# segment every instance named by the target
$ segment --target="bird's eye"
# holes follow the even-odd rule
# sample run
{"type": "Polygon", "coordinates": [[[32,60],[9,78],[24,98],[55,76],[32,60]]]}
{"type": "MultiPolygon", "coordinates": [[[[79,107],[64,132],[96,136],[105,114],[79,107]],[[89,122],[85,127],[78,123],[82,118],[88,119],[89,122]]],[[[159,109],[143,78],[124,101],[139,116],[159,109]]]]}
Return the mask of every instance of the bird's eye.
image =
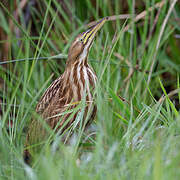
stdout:
{"type": "Polygon", "coordinates": [[[84,39],[80,39],[81,43],[83,40],[84,39]]]}

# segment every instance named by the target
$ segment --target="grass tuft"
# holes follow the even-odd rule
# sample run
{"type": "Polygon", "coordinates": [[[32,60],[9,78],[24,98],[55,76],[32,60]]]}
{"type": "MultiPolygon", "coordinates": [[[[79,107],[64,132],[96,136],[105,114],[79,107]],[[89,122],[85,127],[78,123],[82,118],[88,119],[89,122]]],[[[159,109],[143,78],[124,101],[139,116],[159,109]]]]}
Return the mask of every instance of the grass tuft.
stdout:
{"type": "MultiPolygon", "coordinates": [[[[142,1],[89,1],[60,1],[56,0],[34,1],[9,1],[1,0],[0,5],[0,108],[0,179],[132,179],[179,179],[180,175],[179,167],[180,161],[180,75],[179,42],[180,26],[179,22],[180,16],[180,9],[176,0],[156,1],[152,0],[142,1]],[[32,167],[25,164],[22,157],[27,129],[30,123],[32,115],[36,116],[35,107],[41,95],[54,79],[60,76],[64,70],[69,47],[72,41],[77,34],[88,27],[84,25],[106,16],[111,16],[110,20],[118,18],[114,21],[108,21],[96,38],[89,55],[89,61],[98,77],[95,100],[98,110],[97,115],[91,127],[92,131],[84,132],[82,123],[71,145],[62,144],[60,135],[47,128],[49,133],[48,137],[43,143],[41,152],[36,153],[32,167]],[[118,19],[120,14],[126,14],[129,19],[123,20],[118,19]]],[[[82,114],[80,113],[69,132],[77,127],[77,123],[82,121],[82,114]]],[[[81,102],[77,108],[85,108],[85,102],[81,102]]],[[[43,124],[41,118],[39,122],[43,124]]]]}

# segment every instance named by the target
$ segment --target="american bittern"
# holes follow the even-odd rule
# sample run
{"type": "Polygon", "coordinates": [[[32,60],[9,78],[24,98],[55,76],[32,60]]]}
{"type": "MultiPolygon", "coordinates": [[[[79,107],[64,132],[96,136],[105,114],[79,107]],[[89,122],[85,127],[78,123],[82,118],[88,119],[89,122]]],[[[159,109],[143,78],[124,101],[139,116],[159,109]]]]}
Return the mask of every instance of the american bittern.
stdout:
{"type": "MultiPolygon", "coordinates": [[[[95,88],[97,77],[93,70],[88,63],[88,54],[96,33],[103,25],[108,18],[104,18],[95,25],[86,31],[78,35],[72,43],[68,53],[68,57],[64,73],[51,84],[42,96],[38,103],[36,107],[36,112],[41,115],[42,119],[44,119],[47,123],[52,129],[56,128],[58,129],[62,128],[62,132],[69,127],[73,123],[76,118],[78,111],[70,119],[70,121],[66,122],[72,113],[66,113],[62,115],[62,113],[67,111],[69,109],[68,104],[72,104],[76,102],[80,102],[85,94],[87,103],[86,112],[91,108],[91,114],[87,123],[88,125],[96,111],[96,107],[92,105],[93,98],[91,90],[95,88]]],[[[38,120],[34,119],[30,125],[27,136],[25,145],[26,147],[24,154],[25,161],[28,161],[31,154],[32,154],[33,148],[27,148],[31,145],[40,143],[45,136],[45,131],[42,125],[38,120]]],[[[69,108],[73,108],[77,105],[74,105],[69,108]]],[[[83,113],[85,117],[88,113],[83,113]]]]}

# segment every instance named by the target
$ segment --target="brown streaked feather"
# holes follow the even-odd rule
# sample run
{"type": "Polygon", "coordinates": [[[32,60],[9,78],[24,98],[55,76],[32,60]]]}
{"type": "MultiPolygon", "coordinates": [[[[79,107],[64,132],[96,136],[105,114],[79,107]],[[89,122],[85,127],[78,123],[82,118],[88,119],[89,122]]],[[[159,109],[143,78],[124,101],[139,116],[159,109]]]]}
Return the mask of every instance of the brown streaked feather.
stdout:
{"type": "Polygon", "coordinates": [[[40,99],[36,107],[36,112],[41,113],[45,110],[47,106],[51,101],[54,96],[57,92],[62,84],[62,77],[61,75],[58,79],[54,80],[54,82],[49,86],[40,99]]]}

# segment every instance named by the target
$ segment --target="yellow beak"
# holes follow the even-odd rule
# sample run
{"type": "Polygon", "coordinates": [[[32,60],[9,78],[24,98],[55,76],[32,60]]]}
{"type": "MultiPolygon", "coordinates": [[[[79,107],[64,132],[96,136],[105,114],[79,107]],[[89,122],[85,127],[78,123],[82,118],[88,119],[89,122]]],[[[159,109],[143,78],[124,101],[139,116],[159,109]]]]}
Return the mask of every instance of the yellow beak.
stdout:
{"type": "Polygon", "coordinates": [[[82,38],[83,44],[85,44],[89,41],[92,41],[94,39],[95,35],[97,32],[104,24],[107,20],[109,18],[104,18],[102,19],[96,24],[92,27],[83,33],[82,34],[82,38]]]}

